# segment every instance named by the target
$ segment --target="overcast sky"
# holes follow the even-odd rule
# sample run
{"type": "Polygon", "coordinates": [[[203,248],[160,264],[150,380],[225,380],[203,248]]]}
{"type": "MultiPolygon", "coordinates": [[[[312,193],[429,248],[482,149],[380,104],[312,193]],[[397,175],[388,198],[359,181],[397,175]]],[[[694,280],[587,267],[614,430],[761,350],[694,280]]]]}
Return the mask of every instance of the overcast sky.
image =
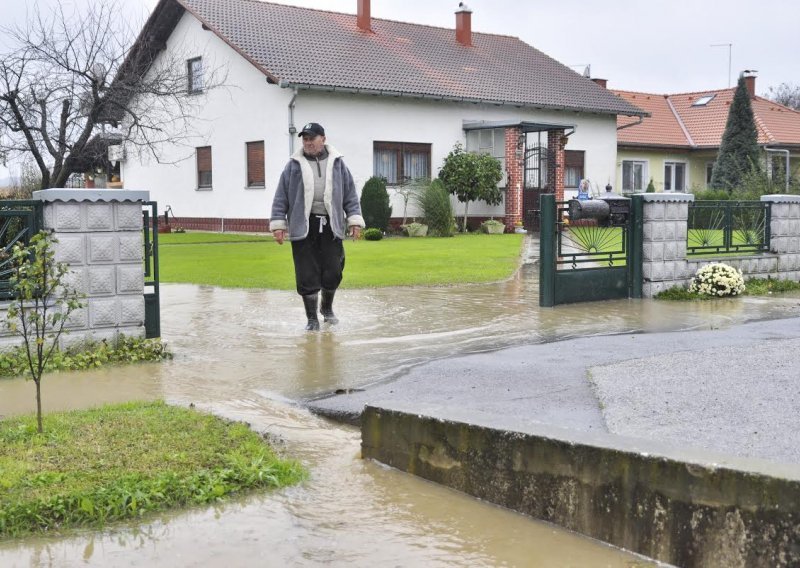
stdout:
{"type": "MultiPolygon", "coordinates": [[[[740,71],[746,69],[757,70],[756,93],[765,95],[769,87],[785,83],[800,84],[800,0],[557,0],[468,0],[467,4],[472,11],[472,31],[515,36],[579,72],[591,64],[591,76],[608,79],[608,88],[663,93],[687,92],[726,87],[735,83],[740,71]],[[730,74],[728,45],[711,48],[711,44],[732,44],[730,74]]],[[[454,28],[458,0],[372,0],[372,17],[454,28]]],[[[278,3],[355,13],[358,0],[277,0],[278,3]]],[[[22,21],[35,2],[3,0],[3,22],[22,21]]],[[[140,22],[156,4],[157,0],[124,0],[126,16],[140,22]]],[[[37,0],[40,7],[56,4],[58,0],[37,0]]],[[[67,4],[84,4],[92,0],[61,0],[67,4]]]]}

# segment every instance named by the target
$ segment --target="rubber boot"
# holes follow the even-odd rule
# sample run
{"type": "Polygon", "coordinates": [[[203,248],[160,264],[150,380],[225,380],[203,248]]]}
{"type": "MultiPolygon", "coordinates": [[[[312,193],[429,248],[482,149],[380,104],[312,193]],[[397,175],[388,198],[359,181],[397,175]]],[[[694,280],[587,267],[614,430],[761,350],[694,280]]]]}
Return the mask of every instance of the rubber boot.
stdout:
{"type": "Polygon", "coordinates": [[[335,293],[335,290],[328,290],[322,289],[322,298],[320,312],[324,316],[324,321],[333,325],[339,322],[333,311],[332,306],[335,293]]]}
{"type": "Polygon", "coordinates": [[[302,296],[308,322],[304,330],[311,331],[319,330],[320,326],[317,314],[318,298],[318,294],[311,294],[302,296]]]}

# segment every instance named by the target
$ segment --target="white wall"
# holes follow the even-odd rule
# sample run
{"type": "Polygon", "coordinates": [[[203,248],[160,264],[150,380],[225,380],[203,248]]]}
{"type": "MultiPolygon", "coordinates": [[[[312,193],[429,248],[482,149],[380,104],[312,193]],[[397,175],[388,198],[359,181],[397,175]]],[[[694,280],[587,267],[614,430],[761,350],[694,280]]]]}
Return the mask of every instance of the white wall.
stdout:
{"type": "MultiPolygon", "coordinates": [[[[223,217],[268,218],[275,186],[289,154],[288,107],[293,91],[266,83],[264,75],[211,32],[203,31],[198,21],[186,13],[169,40],[168,50],[183,50],[190,57],[203,54],[204,61],[227,70],[226,86],[204,95],[203,119],[193,126],[205,135],[196,139],[194,146],[212,145],[213,190],[197,191],[195,154],[188,148],[188,158],[175,165],[162,165],[150,160],[139,163],[132,152],[124,164],[123,179],[126,189],[148,189],[162,210],[169,204],[178,217],[223,217]],[[245,142],[264,139],[266,163],[266,189],[245,189],[245,142]]],[[[445,157],[457,141],[464,143],[463,121],[527,121],[577,125],[577,130],[570,138],[568,150],[585,150],[585,174],[602,188],[614,175],[616,159],[616,117],[490,105],[300,90],[295,102],[295,125],[299,128],[307,122],[319,122],[325,127],[329,142],[342,152],[360,190],[373,171],[373,141],[430,143],[432,147],[432,169],[435,176],[445,157]]],[[[503,216],[504,206],[488,207],[484,204],[470,204],[470,214],[503,216]]],[[[394,216],[402,216],[402,199],[393,196],[394,216]]],[[[169,151],[172,159],[187,156],[187,147],[169,151]]],[[[463,204],[457,203],[456,214],[463,211],[463,204]]]]}

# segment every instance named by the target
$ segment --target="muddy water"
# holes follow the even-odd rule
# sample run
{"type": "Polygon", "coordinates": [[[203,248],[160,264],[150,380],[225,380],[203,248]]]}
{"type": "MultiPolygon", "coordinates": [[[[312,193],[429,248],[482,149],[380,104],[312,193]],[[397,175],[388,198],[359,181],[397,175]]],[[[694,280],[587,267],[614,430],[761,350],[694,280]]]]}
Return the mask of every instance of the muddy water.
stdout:
{"type": "MultiPolygon", "coordinates": [[[[419,362],[455,354],[487,350],[522,343],[602,333],[721,327],[748,320],[800,314],[800,298],[740,299],[724,302],[667,304],[648,301],[619,301],[538,309],[533,275],[525,271],[518,277],[500,284],[429,289],[343,290],[336,302],[342,324],[318,333],[302,332],[303,312],[298,297],[288,292],[227,290],[183,285],[162,286],[162,332],[177,357],[170,363],[46,377],[45,409],[73,408],[114,401],[159,398],[182,404],[192,402],[226,416],[243,419],[276,437],[287,452],[305,462],[313,473],[309,483],[263,498],[251,498],[216,509],[198,510],[162,517],[148,524],[65,538],[42,538],[0,543],[0,566],[304,566],[308,565],[487,566],[631,566],[641,561],[629,555],[360,459],[358,431],[328,423],[289,401],[378,381],[419,362]]],[[[17,380],[0,382],[0,416],[32,410],[32,385],[17,380]]]]}

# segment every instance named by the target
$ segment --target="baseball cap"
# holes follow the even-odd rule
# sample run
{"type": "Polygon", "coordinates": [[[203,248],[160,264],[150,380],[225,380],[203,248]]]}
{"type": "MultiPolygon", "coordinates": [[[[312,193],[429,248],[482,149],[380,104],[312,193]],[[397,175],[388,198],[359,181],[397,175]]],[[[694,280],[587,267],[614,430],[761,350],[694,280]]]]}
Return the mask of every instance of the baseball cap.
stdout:
{"type": "Polygon", "coordinates": [[[325,136],[325,131],[321,124],[311,122],[304,125],[298,136],[302,137],[302,136],[307,134],[315,136],[318,135],[325,136]]]}

